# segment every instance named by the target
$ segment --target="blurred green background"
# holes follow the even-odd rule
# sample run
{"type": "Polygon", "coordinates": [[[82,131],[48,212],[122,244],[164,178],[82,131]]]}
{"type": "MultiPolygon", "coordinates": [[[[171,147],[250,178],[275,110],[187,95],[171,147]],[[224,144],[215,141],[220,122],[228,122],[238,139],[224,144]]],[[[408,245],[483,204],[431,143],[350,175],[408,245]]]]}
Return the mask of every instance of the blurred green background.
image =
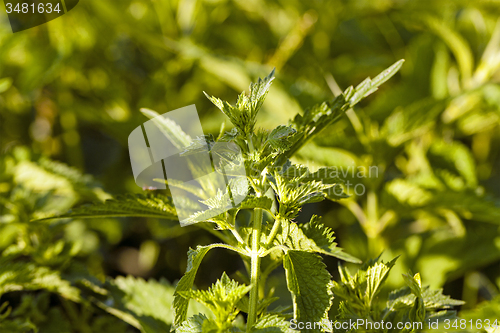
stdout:
{"type": "MultiPolygon", "coordinates": [[[[258,119],[258,125],[267,128],[282,124],[305,108],[322,101],[378,73],[402,57],[406,60],[400,73],[340,121],[325,130],[295,156],[295,161],[317,166],[378,168],[376,177],[347,177],[352,184],[363,184],[363,193],[337,203],[324,202],[306,207],[297,222],[307,221],[311,214],[325,215],[323,221],[336,231],[338,243],[350,253],[364,260],[383,254],[385,260],[401,254],[396,270],[401,273],[410,269],[421,273],[424,284],[444,288],[447,294],[467,302],[463,310],[476,308],[480,303],[495,299],[500,287],[500,84],[500,0],[420,0],[282,1],[246,0],[124,0],[116,1],[82,0],[71,12],[44,25],[13,34],[5,14],[0,16],[0,247],[5,255],[17,253],[71,275],[76,264],[96,279],[130,274],[140,277],[165,278],[172,283],[185,272],[187,247],[210,242],[211,235],[192,226],[180,229],[177,222],[142,218],[77,220],[38,225],[28,223],[31,218],[68,211],[74,205],[106,199],[119,194],[143,192],[133,181],[127,146],[128,134],[147,119],[138,110],[144,107],[162,113],[195,103],[205,132],[217,134],[226,117],[203,96],[203,91],[233,103],[238,93],[248,88],[249,83],[276,68],[277,76],[258,119]]],[[[218,249],[206,258],[212,264],[202,265],[197,279],[197,287],[207,287],[225,270],[230,274],[242,268],[237,257],[218,249]]],[[[393,274],[390,284],[394,287],[402,285],[401,274],[393,274]]],[[[326,262],[335,277],[336,261],[327,257],[326,262]]],[[[51,320],[32,317],[32,321],[40,325],[51,320]]],[[[7,300],[21,304],[20,295],[13,295],[7,300]]]]}

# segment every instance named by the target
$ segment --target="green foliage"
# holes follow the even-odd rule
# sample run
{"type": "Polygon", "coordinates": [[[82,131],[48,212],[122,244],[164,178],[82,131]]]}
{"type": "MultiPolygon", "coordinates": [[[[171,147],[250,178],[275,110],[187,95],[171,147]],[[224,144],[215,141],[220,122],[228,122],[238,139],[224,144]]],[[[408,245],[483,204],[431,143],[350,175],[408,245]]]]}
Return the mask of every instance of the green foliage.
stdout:
{"type": "Polygon", "coordinates": [[[284,219],[281,225],[282,233],[277,235],[275,243],[285,245],[290,249],[328,255],[347,261],[355,263],[360,263],[360,260],[344,252],[334,241],[333,231],[320,222],[320,220],[317,216],[313,216],[310,222],[306,224],[298,226],[297,224],[284,219]]]}
{"type": "Polygon", "coordinates": [[[268,314],[261,317],[253,327],[252,332],[259,333],[290,333],[295,332],[289,328],[289,323],[281,317],[277,315],[272,315],[268,314]]]}
{"type": "Polygon", "coordinates": [[[271,84],[274,79],[274,69],[268,76],[263,79],[259,78],[258,82],[250,84],[249,94],[247,95],[243,93],[239,95],[236,104],[234,106],[215,97],[211,97],[206,94],[207,98],[223,112],[230,120],[233,124],[242,134],[247,136],[253,133],[256,121],[256,117],[260,109],[269,90],[271,84]]]}
{"type": "MultiPolygon", "coordinates": [[[[118,277],[113,280],[109,280],[105,286],[106,294],[102,296],[96,295],[94,302],[109,313],[117,317],[144,332],[169,332],[174,319],[174,313],[172,308],[174,288],[169,282],[164,279],[157,281],[153,279],[146,281],[142,279],[129,276],[127,277],[118,277]]],[[[194,304],[192,304],[187,311],[190,314],[196,313],[207,308],[194,304]]]]}
{"type": "MultiPolygon", "coordinates": [[[[129,274],[177,279],[185,265],[178,251],[189,244],[209,244],[217,238],[242,258],[243,266],[222,251],[199,269],[197,278],[182,293],[191,293],[194,285],[204,289],[214,272],[239,270],[231,277],[249,286],[257,252],[260,260],[257,307],[249,306],[251,297],[243,296],[236,307],[242,312],[255,312],[254,327],[246,327],[243,316],[237,316],[226,331],[288,332],[294,303],[286,289],[286,281],[276,270],[293,250],[306,256],[325,255],[329,266],[335,258],[351,261],[375,257],[383,250],[387,257],[402,255],[395,266],[373,262],[356,274],[364,283],[353,292],[357,296],[339,306],[342,297],[335,295],[328,318],[348,310],[345,305],[371,302],[370,320],[410,320],[454,318],[451,308],[460,304],[442,295],[440,287],[466,302],[458,315],[465,320],[493,320],[498,317],[499,263],[498,221],[500,216],[498,183],[500,102],[498,84],[500,27],[497,1],[399,1],[263,2],[163,1],[147,2],[128,0],[113,2],[88,0],[70,14],[27,32],[12,34],[3,20],[0,85],[0,250],[6,267],[5,290],[0,301],[0,331],[13,332],[160,332],[171,328],[174,311],[166,309],[174,298],[174,287],[162,280],[126,278],[106,279],[106,275],[129,274]],[[210,207],[196,216],[219,214],[189,228],[180,228],[169,197],[161,194],[118,195],[112,200],[93,179],[78,170],[93,174],[112,193],[138,192],[128,169],[127,134],[147,117],[153,118],[158,114],[142,106],[163,112],[196,102],[206,136],[198,138],[182,155],[211,150],[212,155],[229,156],[231,151],[218,151],[217,144],[231,142],[241,148],[244,158],[233,165],[245,165],[252,184],[248,198],[230,212],[221,210],[229,195],[212,191],[209,184],[202,184],[203,191],[169,178],[169,184],[193,194],[210,207]],[[246,88],[250,79],[276,66],[280,79],[266,78],[255,84],[232,105],[223,100],[246,88]],[[402,65],[399,61],[379,76],[375,75],[403,55],[407,59],[399,77],[384,84],[377,94],[370,94],[402,65]],[[209,98],[224,111],[218,113],[200,93],[203,89],[221,98],[209,98]],[[416,270],[432,288],[423,286],[418,275],[397,273],[416,270]],[[376,176],[358,176],[357,171],[376,169],[376,176]],[[324,216],[321,222],[303,217],[312,213],[324,216]],[[301,105],[310,105],[327,99],[302,113],[301,105]],[[330,227],[334,229],[343,250],[335,243],[330,227]],[[227,116],[234,124],[220,127],[227,116]],[[363,185],[362,195],[352,188],[363,185]],[[358,80],[356,88],[343,89],[358,80]],[[198,226],[211,234],[195,232],[198,226]]],[[[177,323],[177,331],[216,332],[221,328],[206,308],[189,309],[199,303],[191,300],[183,323],[177,323]]],[[[176,124],[168,121],[157,124],[173,142],[184,143],[188,139],[176,124]]],[[[222,163],[215,170],[230,176],[232,165],[222,163]]]]}
{"type": "Polygon", "coordinates": [[[76,301],[80,300],[79,291],[77,288],[71,286],[69,282],[61,278],[60,273],[56,271],[52,271],[46,267],[38,267],[32,264],[20,263],[7,263],[3,262],[1,266],[0,273],[0,295],[9,292],[19,290],[34,290],[43,289],[57,293],[70,300],[76,301]]]}
{"type": "MultiPolygon", "coordinates": [[[[341,300],[339,307],[340,311],[337,320],[342,321],[348,320],[370,322],[381,322],[392,323],[386,327],[393,327],[387,332],[409,332],[413,330],[407,328],[400,330],[396,329],[398,323],[421,323],[422,327],[428,327],[428,323],[436,321],[442,324],[444,319],[455,319],[456,311],[448,310],[465,302],[455,300],[442,294],[442,290],[433,290],[428,287],[422,287],[420,275],[402,274],[407,286],[398,290],[392,291],[385,302],[377,296],[385,283],[391,270],[394,266],[397,258],[385,264],[378,259],[366,262],[353,277],[344,267],[338,266],[341,278],[340,282],[333,281],[333,294],[341,300]]],[[[366,332],[378,332],[379,330],[365,326],[366,332]]]]}
{"type": "Polygon", "coordinates": [[[49,217],[45,219],[62,218],[92,218],[115,217],[140,216],[141,217],[151,217],[171,219],[177,219],[176,211],[172,202],[171,198],[165,196],[148,194],[139,194],[135,195],[119,196],[114,199],[108,199],[106,202],[88,205],[74,209],[67,213],[56,217],[49,217]]]}
{"type": "Polygon", "coordinates": [[[193,285],[197,270],[200,265],[202,260],[209,250],[217,246],[217,244],[211,244],[213,245],[202,247],[200,246],[195,250],[190,249],[188,253],[188,263],[185,275],[181,279],[178,283],[175,290],[173,303],[175,311],[175,318],[174,323],[177,325],[181,323],[186,320],[187,314],[187,309],[189,302],[189,298],[182,296],[181,292],[189,292],[193,285]]]}
{"type": "MultiPolygon", "coordinates": [[[[209,321],[211,325],[215,326],[218,332],[225,332],[229,330],[239,311],[237,308],[237,304],[243,296],[249,292],[252,286],[240,285],[235,281],[230,279],[224,272],[222,277],[210,288],[206,291],[177,291],[178,294],[187,299],[193,299],[202,304],[212,311],[215,317],[215,321],[209,321]]],[[[198,321],[196,317],[192,320],[198,321]]],[[[205,327],[206,323],[201,326],[205,327]]],[[[208,319],[204,318],[206,322],[208,319]]]]}
{"type": "MultiPolygon", "coordinates": [[[[250,95],[240,94],[235,107],[214,97],[209,97],[229,118],[237,130],[220,134],[217,140],[210,136],[196,139],[182,154],[205,151],[220,155],[229,164],[217,169],[224,173],[231,168],[232,150],[217,148],[218,140],[238,145],[245,159],[245,166],[251,168],[246,182],[232,180],[232,193],[219,190],[213,195],[187,187],[177,180],[168,180],[169,185],[176,186],[196,195],[201,203],[209,208],[196,212],[190,219],[216,223],[219,230],[215,233],[226,243],[215,243],[189,250],[186,273],[179,281],[173,293],[173,321],[167,305],[169,298],[169,284],[132,279],[116,279],[107,287],[113,306],[102,300],[95,301],[101,308],[145,332],[166,331],[171,323],[177,332],[290,332],[290,327],[283,312],[270,313],[266,310],[279,297],[273,297],[271,292],[265,299],[257,300],[265,290],[265,279],[278,265],[283,265],[286,273],[286,284],[292,298],[294,322],[298,325],[328,321],[334,293],[343,300],[340,304],[340,319],[367,317],[380,308],[376,303],[378,294],[396,260],[386,264],[373,261],[366,263],[354,277],[341,269],[342,284],[333,281],[319,253],[355,263],[361,263],[358,259],[344,252],[335,242],[334,232],[314,216],[308,224],[298,225],[294,220],[304,205],[321,201],[327,198],[341,199],[347,197],[342,189],[343,182],[326,167],[312,172],[305,166],[291,163],[288,158],[315,134],[334,122],[348,109],[376,90],[378,86],[395,74],[401,65],[400,60],[373,80],[367,79],[355,88],[349,88],[332,101],[307,110],[303,116],[297,115],[289,126],[278,126],[272,132],[255,131],[256,116],[270,88],[274,73],[250,86],[250,95]],[[225,274],[207,291],[193,290],[196,275],[203,259],[210,249],[218,247],[235,251],[250,265],[249,276],[250,285],[237,283],[225,274]],[[187,317],[190,298],[202,304],[214,314],[211,318],[202,313],[187,317]],[[237,227],[239,212],[250,210],[253,216],[245,228],[237,227]],[[229,203],[240,195],[247,195],[238,207],[227,210],[229,203]],[[149,302],[151,307],[137,305],[147,300],[143,297],[162,300],[156,304],[149,302]],[[246,325],[238,315],[241,311],[248,312],[246,325]],[[268,212],[267,222],[263,225],[263,211],[268,212]],[[134,296],[134,290],[140,288],[141,296],[134,296]]],[[[75,218],[133,216],[174,219],[176,215],[170,197],[150,194],[123,197],[88,206],[84,206],[55,218],[75,218]]],[[[401,317],[422,321],[434,310],[460,304],[435,293],[430,294],[422,289],[419,276],[404,276],[412,294],[401,291],[385,313],[392,318],[401,317]],[[401,310],[394,315],[393,308],[401,310]]],[[[143,110],[177,147],[186,146],[189,138],[176,124],[157,116],[154,111],[143,110]]],[[[306,326],[306,332],[322,332],[320,328],[306,326]]],[[[458,165],[457,170],[463,174],[463,167],[458,165]]],[[[196,168],[196,162],[189,167],[196,168]]]]}
{"type": "MultiPolygon", "coordinates": [[[[364,288],[364,296],[356,301],[365,315],[372,311],[371,306],[395,261],[386,265],[382,263],[365,264],[354,279],[359,285],[351,284],[351,289],[341,290],[339,286],[333,288],[331,277],[318,254],[325,254],[353,262],[360,261],[342,251],[334,241],[333,231],[322,224],[316,216],[309,223],[299,226],[291,220],[298,215],[302,206],[309,203],[321,201],[326,197],[325,191],[341,184],[337,177],[331,177],[326,168],[311,173],[306,166],[294,165],[286,159],[284,164],[280,159],[270,160],[261,154],[269,147],[284,158],[289,151],[297,148],[304,143],[296,140],[298,133],[309,127],[309,137],[337,118],[331,113],[342,112],[372,92],[399,69],[402,62],[398,62],[372,81],[368,79],[354,89],[348,89],[345,99],[342,94],[331,104],[323,104],[322,108],[306,111],[306,117],[295,118],[295,126],[301,124],[296,131],[293,127],[279,126],[266,136],[253,132],[255,112],[262,103],[255,104],[251,98],[241,94],[235,107],[214,98],[210,98],[230,119],[238,130],[219,136],[239,145],[245,157],[251,161],[251,165],[258,165],[260,173],[249,173],[248,178],[251,185],[251,195],[235,210],[224,213],[225,202],[229,200],[229,195],[219,191],[216,196],[202,201],[209,207],[209,211],[197,213],[196,218],[201,214],[216,212],[218,216],[216,220],[221,229],[231,231],[237,242],[230,242],[226,248],[236,251],[244,257],[251,258],[250,286],[240,285],[225,275],[207,291],[192,291],[197,269],[207,252],[214,247],[223,247],[222,243],[203,246],[189,252],[187,271],[176,287],[174,304],[176,325],[181,332],[216,332],[239,331],[242,327],[235,322],[237,314],[243,309],[249,314],[246,332],[265,330],[281,332],[285,326],[279,317],[267,320],[258,319],[257,314],[266,318],[266,308],[272,301],[266,303],[264,307],[258,305],[256,296],[262,285],[258,287],[261,259],[274,252],[267,274],[282,261],[286,274],[287,287],[292,296],[295,322],[303,324],[328,320],[328,313],[333,301],[333,291],[342,295],[357,294],[364,288]],[[240,235],[233,220],[239,210],[252,209],[254,217],[248,231],[249,237],[240,235]],[[215,320],[199,315],[187,319],[188,300],[192,298],[207,306],[215,315],[215,320]],[[261,209],[267,210],[275,220],[262,229],[261,209]],[[272,209],[272,199],[262,195],[273,189],[278,205],[278,210],[272,209]],[[250,120],[251,127],[243,127],[243,119],[250,120]],[[249,305],[236,305],[242,300],[249,305]],[[245,294],[250,291],[250,297],[246,299],[245,294]],[[237,243],[237,249],[231,246],[237,243]]],[[[413,288],[419,307],[406,308],[404,313],[422,321],[425,314],[422,298],[421,290],[413,288]]],[[[266,96],[272,74],[251,89],[262,89],[256,96],[266,96]]],[[[354,311],[342,303],[341,307],[348,312],[354,311]]],[[[199,149],[202,145],[196,144],[188,150],[199,149]]],[[[344,283],[349,284],[348,279],[345,272],[343,278],[344,283]]],[[[318,328],[310,328],[310,332],[319,332],[318,328]]],[[[211,143],[208,147],[216,147],[211,143]]]]}
{"type": "MultiPolygon", "coordinates": [[[[320,255],[309,253],[303,251],[289,250],[285,255],[283,261],[283,265],[286,271],[287,283],[288,288],[292,294],[294,305],[294,319],[298,322],[320,322],[325,319],[328,320],[328,310],[330,309],[333,298],[333,294],[331,291],[331,277],[322,261],[320,255]]],[[[307,330],[307,332],[320,332],[315,330],[307,330]]]]}

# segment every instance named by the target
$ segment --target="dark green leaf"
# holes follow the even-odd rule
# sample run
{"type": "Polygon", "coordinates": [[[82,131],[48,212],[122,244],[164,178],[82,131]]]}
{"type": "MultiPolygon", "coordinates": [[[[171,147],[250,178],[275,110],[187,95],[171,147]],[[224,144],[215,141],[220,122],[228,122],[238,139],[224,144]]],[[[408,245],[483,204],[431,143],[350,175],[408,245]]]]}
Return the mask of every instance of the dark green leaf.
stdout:
{"type": "MultiPolygon", "coordinates": [[[[320,322],[325,319],[328,320],[328,311],[331,306],[333,298],[331,287],[330,275],[327,270],[319,255],[313,253],[291,250],[284,255],[283,264],[286,272],[287,286],[292,295],[294,306],[294,318],[298,322],[311,323],[320,322]]],[[[302,332],[322,332],[318,329],[307,329],[302,332]]]]}

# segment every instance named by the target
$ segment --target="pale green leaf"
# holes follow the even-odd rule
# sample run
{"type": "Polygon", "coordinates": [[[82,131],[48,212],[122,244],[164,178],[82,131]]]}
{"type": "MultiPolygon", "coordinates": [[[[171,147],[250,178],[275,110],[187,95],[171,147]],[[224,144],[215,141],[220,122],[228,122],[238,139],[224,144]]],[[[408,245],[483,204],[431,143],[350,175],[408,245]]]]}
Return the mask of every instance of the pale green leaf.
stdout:
{"type": "Polygon", "coordinates": [[[429,149],[429,158],[434,167],[434,168],[443,167],[452,170],[463,178],[469,187],[474,189],[477,185],[477,180],[475,166],[475,162],[471,152],[466,146],[456,141],[449,143],[440,140],[434,142],[429,149]]]}
{"type": "Polygon", "coordinates": [[[209,321],[209,320],[205,315],[201,314],[197,314],[185,321],[176,329],[176,333],[205,333],[203,330],[203,324],[205,321],[209,321]]]}
{"type": "Polygon", "coordinates": [[[366,271],[366,291],[365,296],[368,303],[371,304],[374,298],[380,290],[381,286],[387,278],[390,271],[395,264],[397,257],[391,261],[387,263],[379,262],[381,263],[376,263],[368,268],[366,271]]]}
{"type": "Polygon", "coordinates": [[[253,333],[290,333],[297,332],[290,328],[290,323],[282,317],[275,315],[265,314],[267,315],[262,316],[253,327],[251,331],[253,333]]]}
{"type": "Polygon", "coordinates": [[[228,322],[232,322],[235,318],[238,312],[235,309],[239,300],[250,291],[251,286],[242,285],[231,279],[224,272],[221,278],[207,290],[201,290],[195,291],[191,290],[185,291],[178,291],[177,293],[189,300],[191,298],[204,305],[212,311],[216,317],[216,321],[220,326],[224,326],[228,322]]]}
{"type": "Polygon", "coordinates": [[[366,79],[357,86],[352,93],[352,95],[349,99],[349,106],[352,107],[358,103],[362,98],[366,97],[372,93],[377,90],[380,85],[385,82],[398,72],[404,62],[403,58],[395,63],[378,75],[372,80],[369,78],[366,79]]]}
{"type": "Polygon", "coordinates": [[[455,30],[446,25],[442,20],[430,15],[423,15],[415,17],[415,19],[425,24],[427,28],[442,39],[450,49],[457,60],[463,80],[466,81],[471,78],[474,64],[474,58],[470,47],[466,40],[455,30]]]}
{"type": "Polygon", "coordinates": [[[238,209],[250,209],[259,208],[264,209],[269,211],[271,208],[273,203],[271,199],[267,197],[261,197],[249,196],[239,205],[238,209]]]}
{"type": "Polygon", "coordinates": [[[283,151],[289,148],[293,143],[292,138],[296,131],[295,129],[289,126],[280,125],[273,130],[269,135],[268,140],[269,144],[275,149],[279,151],[283,151]]]}
{"type": "Polygon", "coordinates": [[[205,93],[206,97],[225,114],[241,133],[248,135],[253,133],[257,114],[261,107],[269,90],[271,84],[274,78],[274,69],[268,76],[263,79],[259,78],[257,82],[250,84],[249,96],[243,93],[239,95],[235,106],[232,105],[215,97],[211,97],[205,93]]]}
{"type": "Polygon", "coordinates": [[[262,105],[268,93],[273,80],[274,80],[275,69],[273,69],[270,74],[263,79],[259,78],[257,82],[250,84],[249,103],[251,107],[251,112],[255,117],[262,105]]]}
{"type": "Polygon", "coordinates": [[[69,281],[63,279],[58,271],[54,271],[47,267],[38,266],[32,263],[16,262],[16,263],[4,261],[0,263],[0,296],[5,293],[14,291],[27,290],[36,290],[43,289],[60,295],[63,297],[76,302],[80,302],[80,294],[79,290],[71,285],[69,281]]]}
{"type": "Polygon", "coordinates": [[[111,314],[140,329],[145,332],[169,332],[173,319],[173,310],[171,306],[173,299],[174,288],[168,281],[164,280],[157,281],[152,279],[148,281],[130,276],[124,277],[120,276],[113,280],[109,280],[108,284],[105,288],[109,291],[108,298],[102,302],[98,301],[96,304],[111,314]]]}

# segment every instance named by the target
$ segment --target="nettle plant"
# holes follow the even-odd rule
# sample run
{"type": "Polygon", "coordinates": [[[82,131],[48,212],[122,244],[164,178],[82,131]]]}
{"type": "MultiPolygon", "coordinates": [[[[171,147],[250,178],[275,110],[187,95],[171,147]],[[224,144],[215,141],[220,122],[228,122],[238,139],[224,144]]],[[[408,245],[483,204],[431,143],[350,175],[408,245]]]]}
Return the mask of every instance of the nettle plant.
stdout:
{"type": "MultiPolygon", "coordinates": [[[[372,80],[368,78],[355,88],[351,87],[332,100],[315,106],[298,115],[285,126],[281,125],[270,131],[256,128],[256,118],[273,81],[274,70],[269,76],[250,85],[249,94],[242,93],[234,106],[215,97],[206,96],[230,119],[235,128],[228,132],[221,132],[216,140],[210,135],[194,142],[184,153],[199,149],[199,142],[206,142],[208,151],[217,142],[233,142],[241,151],[244,161],[238,161],[229,151],[220,161],[224,166],[215,169],[229,174],[233,163],[244,163],[250,188],[241,190],[248,196],[239,206],[205,220],[215,224],[223,234],[225,243],[216,243],[189,250],[187,271],[177,285],[174,296],[176,332],[287,332],[299,327],[303,331],[317,332],[328,329],[329,313],[335,293],[343,299],[339,320],[366,318],[372,320],[383,319],[423,321],[433,315],[434,310],[461,304],[426,288],[422,288],[419,276],[404,275],[409,287],[391,294],[388,308],[381,310],[372,308],[375,297],[394,263],[369,262],[352,278],[344,268],[340,270],[342,278],[340,283],[333,282],[320,254],[331,256],[354,263],[361,263],[336,245],[333,231],[322,223],[319,217],[313,216],[308,223],[300,225],[293,221],[305,204],[322,201],[326,198],[336,200],[346,197],[340,180],[326,167],[312,172],[305,166],[292,164],[289,158],[318,132],[341,117],[343,113],[371,93],[398,71],[404,61],[399,61],[372,80]],[[240,254],[247,268],[249,284],[241,284],[231,279],[225,274],[207,291],[194,291],[193,286],[198,267],[209,250],[218,247],[226,248],[240,254]],[[293,319],[290,326],[287,309],[266,310],[277,299],[266,288],[266,279],[281,264],[286,271],[286,283],[293,299],[293,319]],[[187,319],[188,303],[193,298],[214,312],[212,318],[202,313],[187,319]],[[246,327],[237,317],[240,312],[247,313],[246,327]],[[252,214],[239,214],[244,210],[252,214]]],[[[209,210],[197,213],[196,217],[227,207],[228,201],[235,195],[231,190],[204,201],[209,210]]],[[[451,314],[445,311],[439,315],[451,314]]]]}
{"type": "MultiPolygon", "coordinates": [[[[443,296],[441,290],[434,291],[422,286],[419,275],[403,275],[407,286],[391,293],[385,302],[378,295],[395,261],[384,263],[378,259],[366,262],[353,276],[343,267],[339,268],[341,280],[334,282],[320,255],[332,256],[355,264],[361,261],[344,252],[335,242],[334,232],[323,224],[318,216],[313,216],[309,223],[299,224],[294,221],[303,205],[328,199],[337,200],[347,197],[337,173],[326,167],[311,172],[306,166],[291,163],[290,157],[318,132],[339,119],[348,110],[396,73],[403,64],[400,60],[373,79],[368,78],[356,87],[350,87],[330,101],[316,105],[291,120],[288,125],[281,125],[270,131],[256,128],[257,116],[274,78],[274,70],[269,76],[250,85],[249,94],[240,94],[234,106],[215,97],[207,96],[230,120],[235,127],[229,131],[222,130],[216,139],[212,136],[197,138],[182,154],[196,153],[203,149],[219,156],[218,162],[225,164],[215,169],[228,175],[236,164],[244,163],[247,172],[245,186],[228,186],[226,194],[220,191],[210,198],[188,187],[184,189],[200,196],[199,201],[207,205],[207,210],[197,212],[192,219],[199,222],[201,216],[207,216],[198,225],[218,237],[222,242],[189,249],[187,270],[175,288],[173,305],[175,313],[172,325],[177,333],[256,332],[314,332],[329,331],[350,320],[393,323],[385,332],[406,332],[395,325],[400,321],[423,322],[456,316],[449,308],[462,303],[443,296]],[[240,282],[233,280],[224,274],[209,290],[193,290],[195,278],[204,256],[213,248],[223,248],[239,253],[245,265],[248,274],[239,274],[240,282]],[[292,297],[292,307],[269,307],[277,300],[272,289],[266,288],[266,279],[280,265],[284,266],[287,287],[292,297]],[[209,313],[199,313],[188,318],[188,304],[192,300],[203,304],[209,313]],[[211,151],[217,142],[237,144],[241,153],[236,154],[231,149],[211,151]],[[225,210],[229,203],[236,195],[246,195],[245,199],[233,209],[225,210]],[[330,320],[329,313],[335,296],[340,301],[338,309],[334,309],[335,318],[330,320]],[[247,314],[246,323],[242,312],[247,314]]],[[[60,217],[138,216],[175,219],[176,213],[171,198],[155,193],[120,198],[100,204],[78,208],[60,217]]],[[[160,124],[172,139],[187,137],[178,125],[167,122],[160,124]]],[[[157,113],[147,110],[146,115],[157,118],[157,113]]],[[[378,328],[363,330],[367,332],[379,332],[378,328]]],[[[178,183],[168,180],[171,186],[178,183]]]]}

